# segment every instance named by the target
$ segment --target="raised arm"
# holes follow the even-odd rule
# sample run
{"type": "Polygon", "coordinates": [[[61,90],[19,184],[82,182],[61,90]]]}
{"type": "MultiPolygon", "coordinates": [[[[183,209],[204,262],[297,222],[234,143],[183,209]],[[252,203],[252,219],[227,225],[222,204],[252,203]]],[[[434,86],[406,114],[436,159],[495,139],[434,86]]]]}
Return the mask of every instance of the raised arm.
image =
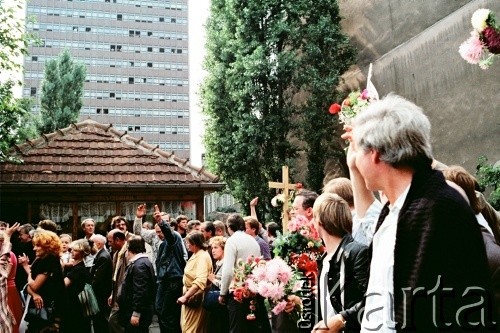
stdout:
{"type": "Polygon", "coordinates": [[[139,205],[136,211],[136,216],[134,220],[133,229],[133,233],[137,235],[139,235],[144,239],[147,244],[153,245],[153,239],[156,235],[156,232],[153,230],[149,230],[142,228],[143,218],[146,214],[146,204],[142,204],[140,205],[139,205]]]}
{"type": "Polygon", "coordinates": [[[364,179],[361,174],[357,168],[355,163],[356,157],[356,151],[353,140],[352,135],[352,129],[349,125],[344,128],[346,132],[342,136],[343,139],[349,140],[350,144],[347,153],[347,163],[349,168],[350,178],[352,185],[353,192],[354,206],[356,214],[356,218],[360,219],[364,217],[368,209],[373,203],[376,199],[374,195],[371,191],[367,189],[364,179]]]}

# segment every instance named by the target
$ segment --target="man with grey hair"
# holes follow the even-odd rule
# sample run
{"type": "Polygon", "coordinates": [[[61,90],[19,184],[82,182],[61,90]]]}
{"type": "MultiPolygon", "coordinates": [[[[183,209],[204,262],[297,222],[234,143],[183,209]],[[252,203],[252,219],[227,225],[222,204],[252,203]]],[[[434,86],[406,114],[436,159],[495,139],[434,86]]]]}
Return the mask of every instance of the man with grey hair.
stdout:
{"type": "MultiPolygon", "coordinates": [[[[381,100],[374,102],[357,116],[343,137],[351,142],[350,149],[355,156],[355,166],[363,178],[366,188],[371,191],[382,191],[388,200],[379,217],[372,243],[372,257],[369,280],[361,326],[361,332],[393,332],[407,330],[418,332],[431,332],[447,329],[458,331],[494,329],[492,323],[493,310],[486,255],[480,232],[473,212],[460,195],[446,183],[442,173],[431,169],[433,159],[430,141],[430,123],[420,107],[403,98],[392,94],[381,100]],[[464,309],[471,306],[477,299],[471,300],[472,293],[470,287],[475,287],[475,296],[485,300],[476,310],[464,313],[464,309]],[[480,319],[475,316],[484,310],[487,316],[480,319]]],[[[323,322],[331,331],[340,331],[347,321],[357,319],[345,318],[338,314],[323,322]]]]}
{"type": "Polygon", "coordinates": [[[95,294],[98,304],[100,310],[99,313],[92,318],[94,332],[109,332],[108,324],[108,320],[110,313],[110,308],[107,303],[109,295],[111,294],[112,288],[112,283],[113,263],[110,255],[105,248],[106,241],[107,241],[105,236],[99,234],[95,234],[90,238],[97,250],[94,260],[94,264],[90,270],[91,278],[91,284],[95,294]]]}

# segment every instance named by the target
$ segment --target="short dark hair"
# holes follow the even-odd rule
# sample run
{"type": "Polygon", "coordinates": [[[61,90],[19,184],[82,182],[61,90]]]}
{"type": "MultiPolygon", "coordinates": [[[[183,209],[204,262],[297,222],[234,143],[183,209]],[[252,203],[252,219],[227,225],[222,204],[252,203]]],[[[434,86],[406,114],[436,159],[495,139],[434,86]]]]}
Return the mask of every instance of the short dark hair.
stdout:
{"type": "Polygon", "coordinates": [[[145,243],[144,239],[142,237],[138,236],[132,236],[128,241],[128,251],[129,251],[135,254],[141,253],[145,253],[146,252],[145,243]]]}
{"type": "Polygon", "coordinates": [[[178,224],[177,221],[173,220],[171,221],[170,222],[170,227],[172,227],[176,232],[178,228],[178,224]]]}
{"type": "Polygon", "coordinates": [[[188,234],[185,239],[186,241],[199,248],[205,250],[206,248],[205,239],[202,233],[198,231],[195,231],[188,234]]]}
{"type": "Polygon", "coordinates": [[[244,231],[245,229],[245,225],[243,217],[240,214],[234,213],[230,215],[229,216],[227,220],[227,227],[233,231],[244,231]]]}
{"type": "Polygon", "coordinates": [[[45,219],[46,220],[42,220],[38,223],[38,227],[39,227],[45,230],[51,231],[55,233],[57,233],[57,224],[51,220],[45,219]]]}
{"type": "Polygon", "coordinates": [[[204,221],[205,227],[205,231],[210,232],[211,232],[212,236],[216,235],[215,234],[215,227],[213,223],[214,222],[207,221],[205,223],[204,221]]]}
{"type": "Polygon", "coordinates": [[[314,204],[314,203],[318,197],[318,194],[312,191],[303,189],[295,195],[298,196],[302,196],[303,198],[302,207],[304,210],[308,208],[313,208],[314,204]]]}
{"type": "Polygon", "coordinates": [[[181,220],[185,220],[187,221],[190,219],[185,215],[180,215],[176,217],[176,221],[178,224],[181,220]]]}
{"type": "Polygon", "coordinates": [[[113,237],[112,235],[114,241],[118,239],[119,240],[125,241],[126,239],[126,237],[124,233],[118,230],[117,230],[113,233],[113,237]]]}
{"type": "Polygon", "coordinates": [[[19,232],[25,234],[29,234],[34,228],[31,224],[27,223],[22,225],[19,228],[19,232]]]}
{"type": "Polygon", "coordinates": [[[275,222],[270,222],[266,224],[267,230],[267,231],[270,236],[277,237],[277,232],[279,229],[279,225],[275,222]]]}

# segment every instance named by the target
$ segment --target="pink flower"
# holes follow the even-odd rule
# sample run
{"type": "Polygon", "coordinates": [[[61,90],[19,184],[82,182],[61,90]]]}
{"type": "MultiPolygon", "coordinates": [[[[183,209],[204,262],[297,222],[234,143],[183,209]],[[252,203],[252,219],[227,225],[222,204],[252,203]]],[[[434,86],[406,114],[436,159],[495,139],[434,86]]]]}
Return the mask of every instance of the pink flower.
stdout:
{"type": "Polygon", "coordinates": [[[367,100],[369,98],[369,94],[367,89],[364,89],[362,92],[360,97],[362,98],[360,99],[367,100]]]}
{"type": "Polygon", "coordinates": [[[459,52],[463,59],[472,64],[478,64],[483,53],[483,45],[477,35],[474,35],[461,44],[459,48],[459,52]]]}
{"type": "Polygon", "coordinates": [[[272,310],[272,312],[276,315],[280,314],[279,313],[283,312],[286,307],[287,302],[283,300],[284,301],[279,302],[272,310]]]}

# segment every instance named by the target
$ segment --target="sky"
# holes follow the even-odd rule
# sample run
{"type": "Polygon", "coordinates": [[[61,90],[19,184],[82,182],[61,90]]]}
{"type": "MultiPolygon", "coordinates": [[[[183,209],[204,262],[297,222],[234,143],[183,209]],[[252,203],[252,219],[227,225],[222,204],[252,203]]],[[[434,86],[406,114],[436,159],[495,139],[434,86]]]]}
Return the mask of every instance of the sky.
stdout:
{"type": "Polygon", "coordinates": [[[188,0],[188,20],[189,24],[188,28],[189,38],[189,82],[190,118],[190,163],[195,166],[202,167],[202,156],[204,149],[202,141],[203,129],[203,125],[199,95],[199,87],[205,74],[206,74],[202,69],[202,62],[205,55],[205,32],[204,25],[208,17],[210,0],[188,0]]]}

